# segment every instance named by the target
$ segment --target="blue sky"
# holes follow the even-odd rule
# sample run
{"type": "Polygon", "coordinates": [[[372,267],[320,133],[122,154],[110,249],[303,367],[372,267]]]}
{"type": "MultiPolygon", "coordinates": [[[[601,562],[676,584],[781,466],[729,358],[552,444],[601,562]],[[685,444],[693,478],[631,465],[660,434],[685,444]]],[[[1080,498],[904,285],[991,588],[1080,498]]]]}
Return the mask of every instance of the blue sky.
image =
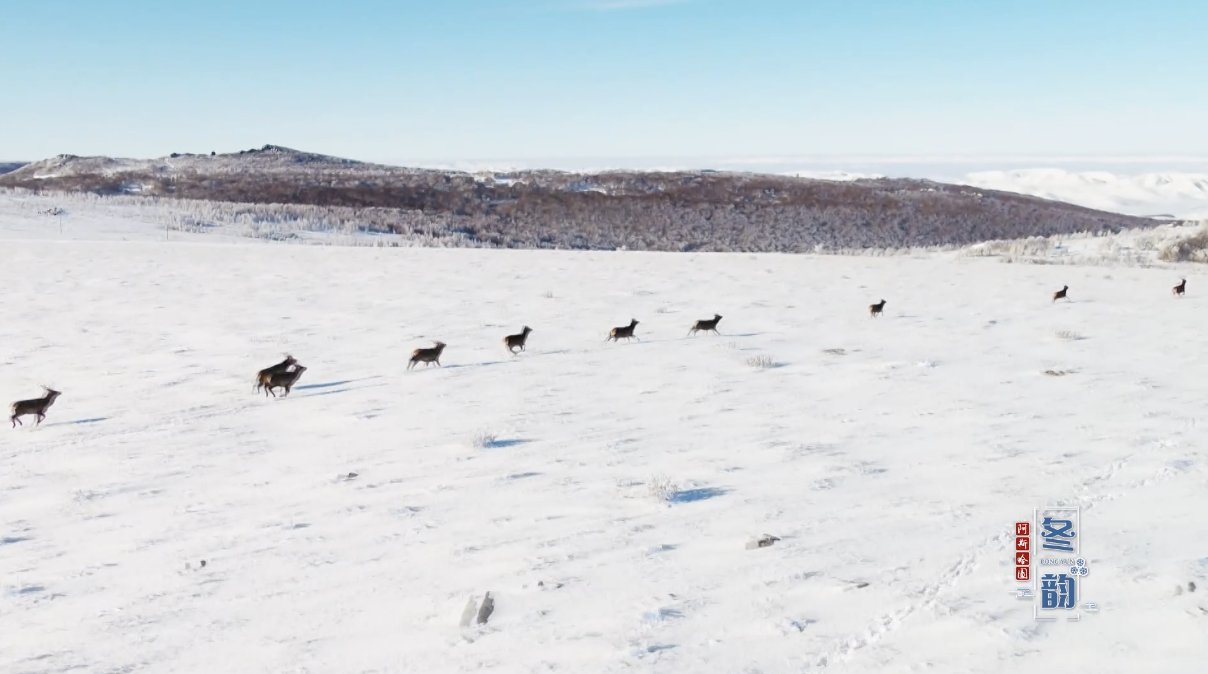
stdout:
{"type": "Polygon", "coordinates": [[[1045,0],[345,0],[339,3],[298,0],[106,0],[2,0],[0,159],[36,159],[60,153],[159,156],[172,152],[230,151],[272,143],[360,159],[400,163],[437,160],[614,157],[905,155],[1208,155],[1208,3],[1045,0]]]}

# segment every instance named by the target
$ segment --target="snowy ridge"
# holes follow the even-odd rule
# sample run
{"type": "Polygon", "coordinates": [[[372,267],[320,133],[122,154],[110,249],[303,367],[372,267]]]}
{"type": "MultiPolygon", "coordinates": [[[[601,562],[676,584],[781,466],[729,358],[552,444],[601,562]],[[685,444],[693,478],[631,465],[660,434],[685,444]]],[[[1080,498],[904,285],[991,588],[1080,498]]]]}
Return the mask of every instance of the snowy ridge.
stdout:
{"type": "Polygon", "coordinates": [[[1073,203],[1097,209],[1150,217],[1174,217],[1186,219],[1208,219],[1208,173],[1149,173],[1134,175],[1122,175],[1104,171],[1072,172],[1061,168],[974,172],[957,182],[983,188],[1005,190],[1073,203]]]}
{"type": "Polygon", "coordinates": [[[0,634],[0,672],[137,671],[208,674],[236,662],[240,672],[851,672],[1014,672],[1066,667],[1198,672],[1208,603],[1208,556],[1193,543],[1208,536],[1202,505],[1208,466],[1202,440],[1205,354],[1176,346],[1208,327],[1204,280],[1194,267],[1140,268],[1006,264],[949,253],[888,257],[287,247],[191,233],[164,243],[155,228],[119,216],[77,212],[68,237],[5,216],[0,381],[8,400],[32,396],[43,382],[64,391],[41,428],[2,429],[0,456],[0,634]],[[1081,503],[1090,574],[1085,597],[1103,608],[1079,623],[1038,624],[1013,593],[1010,523],[1053,503],[1081,503]],[[310,368],[288,398],[273,401],[252,392],[252,373],[289,352],[310,368]],[[404,371],[408,352],[437,338],[449,344],[441,367],[404,371]],[[458,627],[467,600],[490,591],[496,602],[487,625],[458,627]],[[534,328],[525,353],[512,358],[499,341],[526,323],[534,328]],[[603,343],[607,329],[639,318],[634,343],[603,343]],[[684,336],[692,322],[716,313],[722,335],[684,336]],[[867,304],[886,298],[885,317],[869,319],[867,304]],[[746,542],[767,532],[781,540],[749,550],[746,542]],[[1049,293],[1068,283],[1071,301],[1053,304],[1049,293]],[[1186,298],[1168,293],[1180,277],[1190,278],[1186,298]]]}
{"type": "Polygon", "coordinates": [[[701,169],[681,172],[629,171],[581,173],[547,170],[472,173],[369,165],[272,146],[233,155],[182,155],[156,160],[60,157],[35,163],[0,177],[0,187],[46,192],[128,195],[204,202],[290,209],[293,218],[314,221],[333,220],[369,231],[436,240],[448,245],[506,248],[692,251],[805,252],[822,248],[879,248],[969,244],[987,240],[1085,232],[1110,232],[1151,225],[1151,220],[1008,192],[915,179],[869,178],[857,173],[828,174],[828,179],[701,169]]]}
{"type": "Polygon", "coordinates": [[[26,164],[7,175],[9,179],[18,180],[28,179],[45,180],[74,176],[135,174],[154,175],[168,173],[204,173],[213,174],[294,172],[301,169],[346,171],[353,170],[368,172],[389,168],[353,160],[302,151],[270,144],[259,148],[237,152],[211,155],[205,154],[174,153],[169,156],[151,159],[116,158],[101,156],[87,157],[65,154],[26,164]]]}
{"type": "Polygon", "coordinates": [[[422,166],[479,171],[496,170],[519,171],[541,165],[585,173],[619,170],[624,168],[666,172],[711,169],[719,171],[750,172],[839,181],[893,177],[926,179],[1031,195],[1097,209],[1147,217],[1168,216],[1185,219],[1208,219],[1208,158],[1172,156],[1156,157],[1011,157],[926,157],[733,157],[599,159],[565,160],[426,162],[422,166]]]}

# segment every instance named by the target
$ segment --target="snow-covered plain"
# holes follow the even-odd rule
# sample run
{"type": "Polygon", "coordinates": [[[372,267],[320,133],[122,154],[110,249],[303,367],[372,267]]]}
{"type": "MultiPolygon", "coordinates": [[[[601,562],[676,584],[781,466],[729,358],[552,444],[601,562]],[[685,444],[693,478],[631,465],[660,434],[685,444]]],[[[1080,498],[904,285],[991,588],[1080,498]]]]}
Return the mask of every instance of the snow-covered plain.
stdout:
{"type": "Polygon", "coordinates": [[[1208,476],[1202,427],[1208,358],[1197,343],[1208,327],[1203,278],[1189,267],[1140,268],[1009,264],[952,254],[875,258],[760,255],[534,252],[285,246],[183,234],[166,243],[155,227],[112,220],[73,212],[70,239],[16,218],[0,240],[0,387],[10,399],[31,397],[43,383],[64,391],[43,425],[0,432],[0,672],[731,672],[868,671],[1010,672],[1047,670],[1199,672],[1208,653],[1208,476]],[[1039,505],[1081,504],[1089,574],[1085,597],[1103,608],[1079,622],[1038,623],[1014,593],[1011,527],[1039,505]],[[252,375],[288,351],[310,368],[290,397],[273,401],[252,392],[252,375]],[[486,591],[496,596],[496,612],[484,627],[457,626],[467,599],[486,591]],[[442,367],[404,371],[409,351],[437,338],[448,343],[442,367]],[[526,324],[534,327],[527,354],[508,356],[500,338],[526,324]],[[606,330],[633,317],[641,342],[604,343],[606,330]],[[692,322],[716,312],[723,335],[684,336],[692,322]],[[763,532],[783,539],[767,549],[743,547],[763,532]],[[1066,283],[1073,300],[1053,305],[1049,294],[1066,283]],[[884,318],[869,319],[868,303],[888,299],[884,318]],[[1176,300],[1168,290],[1186,276],[1189,295],[1176,300]]]}

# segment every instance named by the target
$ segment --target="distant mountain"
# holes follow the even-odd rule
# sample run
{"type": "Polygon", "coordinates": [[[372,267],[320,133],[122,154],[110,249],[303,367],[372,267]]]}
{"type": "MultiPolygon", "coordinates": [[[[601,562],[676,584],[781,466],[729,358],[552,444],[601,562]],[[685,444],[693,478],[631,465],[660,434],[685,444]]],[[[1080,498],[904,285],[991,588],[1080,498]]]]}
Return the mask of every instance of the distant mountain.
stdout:
{"type": "Polygon", "coordinates": [[[584,173],[539,170],[473,173],[376,165],[268,145],[254,150],[216,155],[177,154],[148,160],[62,155],[27,165],[0,177],[0,186],[262,204],[311,205],[324,208],[355,208],[365,228],[438,237],[454,234],[473,245],[530,248],[783,251],[796,252],[827,248],[871,248],[973,243],[984,240],[1152,226],[1153,221],[1013,193],[920,180],[848,178],[841,181],[719,171],[612,171],[584,173]]]}
{"type": "Polygon", "coordinates": [[[1195,219],[1208,217],[1208,174],[1175,172],[1120,175],[1103,171],[1073,172],[1057,168],[998,171],[983,171],[971,173],[958,182],[978,187],[1010,191],[1069,202],[1094,208],[1141,216],[1195,219]]]}
{"type": "Polygon", "coordinates": [[[0,162],[0,174],[3,174],[11,172],[20,168],[27,164],[24,162],[0,162]]]}

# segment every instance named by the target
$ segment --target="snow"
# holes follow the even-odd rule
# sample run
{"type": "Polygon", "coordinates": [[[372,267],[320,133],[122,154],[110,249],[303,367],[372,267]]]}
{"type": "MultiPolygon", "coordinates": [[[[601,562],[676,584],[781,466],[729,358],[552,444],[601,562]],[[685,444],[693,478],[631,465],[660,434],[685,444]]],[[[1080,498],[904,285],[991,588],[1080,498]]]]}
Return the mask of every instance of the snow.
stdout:
{"type": "Polygon", "coordinates": [[[3,218],[0,380],[10,400],[35,396],[41,383],[64,391],[43,425],[0,432],[0,671],[9,672],[576,672],[1025,671],[1043,669],[1201,671],[1208,609],[1206,470],[1201,424],[1208,358],[1194,342],[1208,327],[1200,276],[1190,266],[1145,268],[1008,264],[953,253],[890,257],[554,252],[287,246],[175,231],[170,242],[152,224],[77,209],[62,239],[49,218],[3,218]],[[1077,623],[1039,623],[1013,594],[1011,525],[1040,505],[1081,504],[1090,572],[1085,597],[1103,608],[1077,623]],[[252,375],[285,352],[309,367],[291,397],[273,400],[252,392],[252,375]],[[466,601],[490,591],[496,602],[488,625],[459,628],[466,601]],[[404,371],[409,352],[438,339],[448,343],[441,366],[404,371]],[[510,357],[500,340],[526,324],[534,328],[526,353],[510,357]],[[640,342],[604,343],[607,330],[633,317],[640,342]],[[722,335],[684,336],[693,321],[716,313],[722,335]],[[1067,283],[1072,301],[1053,304],[1049,294],[1067,283]],[[884,318],[870,319],[867,304],[887,299],[884,318]],[[746,548],[763,533],[781,538],[768,548],[746,548]],[[1180,277],[1189,277],[1187,297],[1168,293],[1180,277]]]}
{"type": "Polygon", "coordinates": [[[1208,173],[1163,172],[1125,175],[1104,171],[1072,171],[1056,168],[1044,169],[995,170],[970,173],[958,182],[977,187],[1010,191],[1063,201],[1106,211],[1143,216],[1171,215],[1187,219],[1208,219],[1208,173]]]}
{"type": "Polygon", "coordinates": [[[1170,216],[1186,219],[1208,219],[1208,157],[1109,157],[1014,156],[990,157],[902,156],[839,156],[825,157],[730,156],[724,157],[599,158],[574,160],[551,158],[515,160],[418,161],[418,165],[441,169],[478,171],[553,168],[581,172],[616,170],[682,171],[707,169],[720,171],[766,173],[817,179],[844,181],[890,177],[918,178],[1028,194],[1108,211],[1141,216],[1170,216]]]}

